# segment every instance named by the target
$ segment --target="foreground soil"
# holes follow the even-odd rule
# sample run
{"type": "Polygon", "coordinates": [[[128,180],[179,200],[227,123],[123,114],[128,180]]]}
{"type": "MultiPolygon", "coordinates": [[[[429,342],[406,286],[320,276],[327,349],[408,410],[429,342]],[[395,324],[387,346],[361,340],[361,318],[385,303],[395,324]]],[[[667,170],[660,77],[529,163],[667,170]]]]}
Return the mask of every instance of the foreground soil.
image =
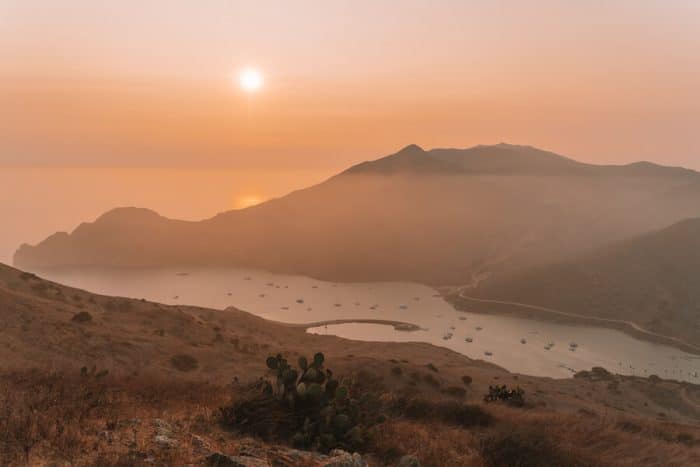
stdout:
{"type": "Polygon", "coordinates": [[[362,455],[370,465],[395,465],[402,455],[415,455],[425,465],[509,465],[493,453],[513,452],[534,460],[527,465],[688,465],[700,464],[700,387],[673,381],[616,376],[601,370],[578,374],[576,378],[557,380],[513,374],[491,364],[426,344],[356,342],[329,336],[308,335],[301,329],[272,323],[238,310],[221,311],[181,306],[170,306],[139,300],[101,296],[55,284],[5,266],[0,266],[0,459],[0,464],[67,465],[163,465],[206,464],[213,454],[238,455],[273,465],[324,465],[329,459],[289,449],[283,440],[264,442],[221,427],[218,409],[240,395],[241,388],[267,374],[264,362],[267,355],[281,353],[294,362],[298,356],[323,351],[329,366],[337,375],[370,374],[382,399],[417,398],[437,404],[447,401],[473,405],[493,418],[489,424],[465,427],[430,417],[389,414],[362,455]],[[525,390],[527,404],[523,409],[481,402],[491,384],[518,385],[525,390]],[[98,380],[80,375],[81,366],[110,372],[98,380]],[[549,464],[536,463],[539,455],[550,460],[549,464]]]}

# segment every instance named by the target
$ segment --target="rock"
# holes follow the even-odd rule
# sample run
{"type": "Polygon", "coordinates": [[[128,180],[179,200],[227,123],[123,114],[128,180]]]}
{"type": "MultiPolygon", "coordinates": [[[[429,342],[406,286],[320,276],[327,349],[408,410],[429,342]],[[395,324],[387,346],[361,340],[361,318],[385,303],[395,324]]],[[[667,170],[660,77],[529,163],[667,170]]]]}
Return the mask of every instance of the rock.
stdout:
{"type": "Polygon", "coordinates": [[[168,423],[161,419],[154,419],[153,424],[156,430],[156,433],[154,437],[154,442],[159,445],[163,447],[170,448],[176,447],[179,443],[174,437],[173,427],[168,423]]]}
{"type": "Polygon", "coordinates": [[[193,434],[191,436],[191,442],[194,449],[198,454],[209,454],[212,452],[212,448],[210,444],[203,438],[197,435],[193,434]]]}
{"type": "Polygon", "coordinates": [[[245,456],[229,456],[217,452],[217,453],[212,454],[206,458],[206,465],[212,467],[271,467],[269,463],[265,460],[253,457],[245,456]]]}
{"type": "Polygon", "coordinates": [[[399,460],[398,467],[421,467],[421,464],[417,457],[416,457],[412,455],[405,455],[399,460]]]}
{"type": "Polygon", "coordinates": [[[312,452],[286,448],[279,446],[270,446],[267,457],[272,465],[275,467],[282,467],[310,466],[320,467],[328,458],[328,456],[321,454],[312,452]]]}
{"type": "Polygon", "coordinates": [[[366,467],[367,463],[363,459],[360,454],[356,453],[351,454],[342,450],[337,449],[330,452],[330,456],[323,464],[324,467],[366,467]]]}
{"type": "Polygon", "coordinates": [[[171,448],[177,447],[178,443],[178,441],[171,437],[163,435],[156,435],[154,438],[154,442],[162,447],[171,448]]]}
{"type": "Polygon", "coordinates": [[[172,426],[167,422],[161,419],[154,419],[153,422],[154,427],[156,428],[157,432],[162,433],[167,433],[172,434],[173,430],[172,426]]]}

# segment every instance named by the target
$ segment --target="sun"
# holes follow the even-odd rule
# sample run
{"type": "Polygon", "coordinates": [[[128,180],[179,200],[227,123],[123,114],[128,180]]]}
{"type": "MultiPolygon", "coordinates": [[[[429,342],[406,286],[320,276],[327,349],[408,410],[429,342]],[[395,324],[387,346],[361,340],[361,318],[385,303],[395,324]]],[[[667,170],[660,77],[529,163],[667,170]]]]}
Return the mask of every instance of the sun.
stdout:
{"type": "Polygon", "coordinates": [[[238,79],[241,89],[245,92],[250,93],[254,93],[258,91],[263,87],[264,81],[263,76],[260,71],[254,68],[246,68],[240,71],[238,79]]]}
{"type": "Polygon", "coordinates": [[[242,196],[234,198],[234,209],[242,209],[256,205],[261,203],[265,200],[257,195],[246,195],[242,196]]]}

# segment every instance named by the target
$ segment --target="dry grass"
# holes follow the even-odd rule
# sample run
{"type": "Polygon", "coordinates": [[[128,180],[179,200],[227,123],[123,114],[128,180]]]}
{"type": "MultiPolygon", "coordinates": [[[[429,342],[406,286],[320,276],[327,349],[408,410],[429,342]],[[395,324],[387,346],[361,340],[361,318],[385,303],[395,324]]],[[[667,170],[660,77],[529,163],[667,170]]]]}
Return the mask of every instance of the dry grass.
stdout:
{"type": "MultiPolygon", "coordinates": [[[[634,420],[642,429],[636,433],[621,429],[620,420],[612,417],[583,417],[572,414],[530,410],[520,410],[499,406],[490,407],[496,420],[494,436],[484,447],[497,446],[499,441],[504,442],[509,438],[516,443],[521,442],[538,444],[542,450],[555,448],[554,456],[559,455],[565,456],[559,465],[609,465],[627,466],[656,465],[679,466],[700,464],[700,449],[696,446],[689,446],[688,439],[697,439],[700,429],[694,427],[662,423],[651,420],[634,420]],[[522,432],[535,432],[537,437],[522,436],[522,432]]],[[[551,457],[548,462],[543,464],[520,462],[507,465],[554,465],[551,457]]]]}
{"type": "MultiPolygon", "coordinates": [[[[137,379],[83,376],[79,372],[63,373],[50,373],[34,371],[8,373],[0,376],[0,465],[24,465],[39,458],[76,464],[115,465],[132,465],[140,463],[128,449],[122,449],[111,442],[111,433],[127,427],[129,420],[146,420],[161,416],[165,413],[208,413],[208,408],[219,403],[224,394],[223,389],[199,383],[151,381],[143,378],[137,379]],[[99,457],[85,463],[86,452],[99,452],[99,457]]],[[[138,423],[132,423],[133,444],[139,444],[138,423]]],[[[173,453],[157,453],[157,458],[172,457],[173,453]]]]}
{"type": "MultiPolygon", "coordinates": [[[[238,434],[221,429],[217,410],[241,391],[235,387],[142,378],[124,378],[85,376],[79,372],[61,373],[26,371],[0,375],[0,465],[21,465],[51,462],[78,465],[119,466],[144,465],[184,465],[202,462],[204,455],[194,441],[196,435],[206,439],[216,451],[233,453],[242,442],[238,434]],[[179,443],[177,449],[168,449],[154,443],[154,422],[160,418],[173,427],[179,443]]],[[[579,415],[538,409],[514,409],[501,404],[471,405],[449,400],[428,402],[418,399],[400,402],[389,392],[382,399],[388,419],[374,430],[365,454],[378,465],[393,465],[405,454],[415,454],[425,466],[589,466],[700,465],[700,428],[645,419],[579,415]]],[[[261,441],[255,441],[267,449],[272,449],[261,441]]]]}
{"type": "Polygon", "coordinates": [[[415,455],[425,467],[454,467],[476,465],[481,465],[480,456],[477,449],[476,440],[472,433],[463,429],[447,426],[438,422],[420,422],[399,419],[389,421],[383,424],[381,430],[377,431],[373,440],[372,451],[379,461],[387,465],[395,465],[397,460],[405,454],[415,455]]]}

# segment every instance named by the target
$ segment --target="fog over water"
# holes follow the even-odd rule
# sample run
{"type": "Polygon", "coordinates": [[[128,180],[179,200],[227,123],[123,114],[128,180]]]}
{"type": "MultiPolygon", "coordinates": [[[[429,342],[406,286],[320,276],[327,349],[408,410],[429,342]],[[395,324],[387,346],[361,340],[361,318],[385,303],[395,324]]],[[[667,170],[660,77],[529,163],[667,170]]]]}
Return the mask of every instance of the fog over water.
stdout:
{"type": "Polygon", "coordinates": [[[644,376],[656,374],[662,377],[697,382],[700,369],[700,358],[670,347],[638,340],[615,330],[583,326],[574,326],[507,317],[460,312],[442,299],[433,288],[413,283],[331,283],[305,277],[275,274],[256,270],[238,269],[187,269],[100,269],[52,271],[41,275],[53,280],[99,293],[146,299],[169,304],[195,305],[220,309],[232,306],[271,320],[292,323],[305,323],[341,319],[377,319],[407,322],[420,326],[421,330],[412,332],[398,331],[391,326],[357,323],[323,326],[309,330],[315,333],[336,335],[352,339],[375,341],[419,341],[449,348],[475,359],[490,361],[516,373],[555,377],[569,377],[576,371],[602,366],[614,372],[644,376]]]}

